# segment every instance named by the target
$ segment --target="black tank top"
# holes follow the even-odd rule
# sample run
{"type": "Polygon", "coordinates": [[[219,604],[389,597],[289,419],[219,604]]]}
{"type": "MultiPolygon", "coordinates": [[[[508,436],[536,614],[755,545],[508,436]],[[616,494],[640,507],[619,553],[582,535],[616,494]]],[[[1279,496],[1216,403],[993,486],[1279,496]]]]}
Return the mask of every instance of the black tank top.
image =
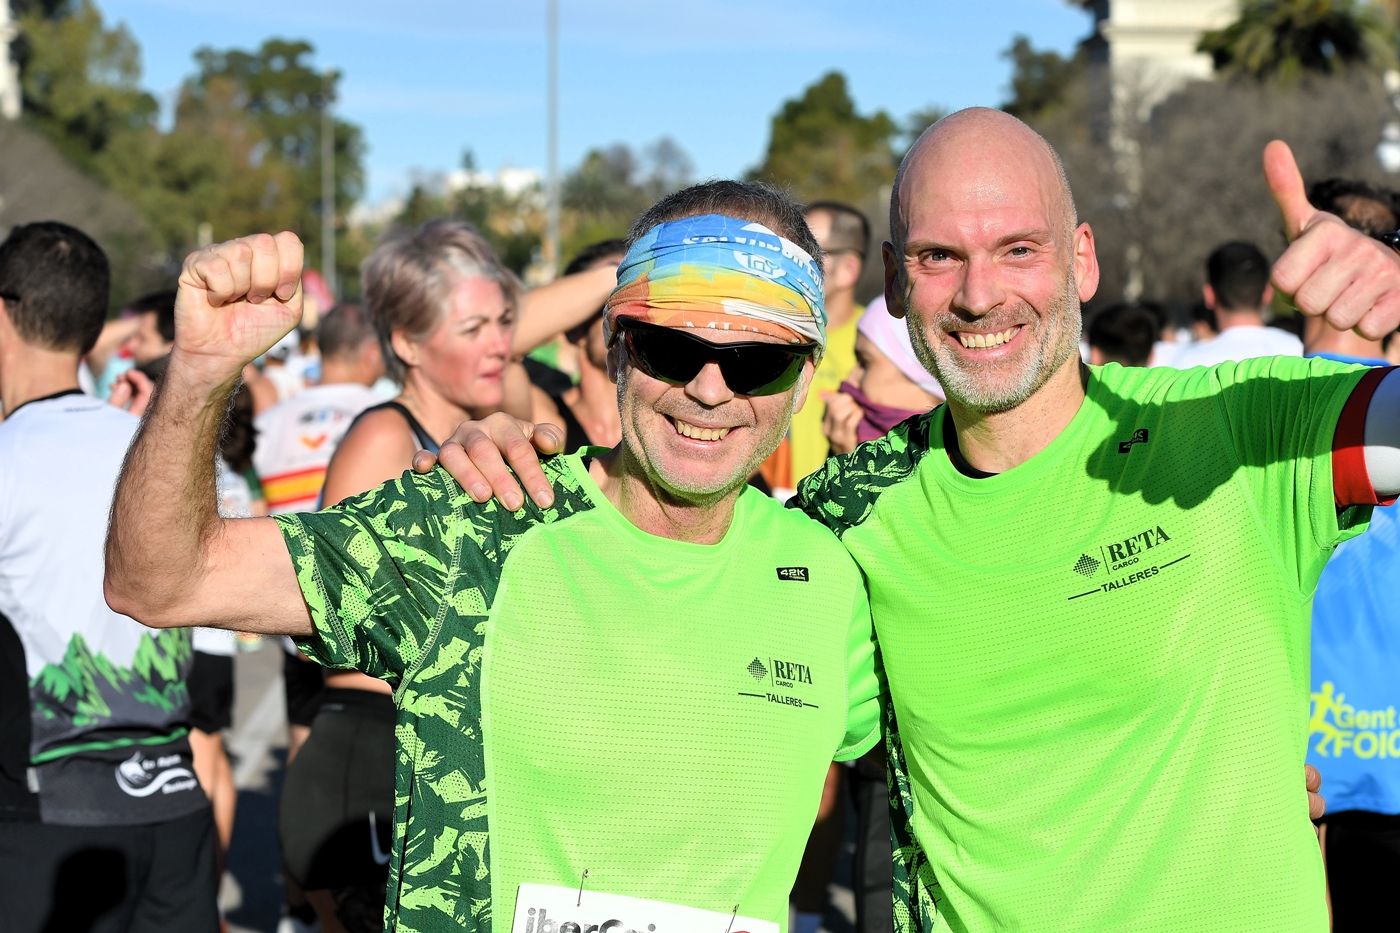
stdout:
{"type": "Polygon", "coordinates": [[[359,420],[370,413],[381,410],[388,409],[398,412],[407,422],[420,448],[435,454],[439,453],[439,444],[428,433],[421,424],[404,405],[396,401],[389,401],[368,408],[363,411],[355,418],[350,427],[351,430],[359,420]]]}
{"type": "Polygon", "coordinates": [[[571,408],[564,400],[562,395],[551,396],[559,413],[565,432],[563,452],[567,454],[572,453],[585,446],[592,446],[593,442],[582,424],[573,413],[571,408]]]}

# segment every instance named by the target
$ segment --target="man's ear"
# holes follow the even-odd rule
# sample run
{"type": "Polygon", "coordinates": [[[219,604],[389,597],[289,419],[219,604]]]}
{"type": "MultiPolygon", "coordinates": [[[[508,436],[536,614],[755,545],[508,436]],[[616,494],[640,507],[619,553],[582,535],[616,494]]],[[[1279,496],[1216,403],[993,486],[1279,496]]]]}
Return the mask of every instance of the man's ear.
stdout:
{"type": "Polygon", "coordinates": [[[1202,296],[1204,305],[1212,311],[1216,309],[1216,292],[1208,282],[1202,286],[1202,296]]]}
{"type": "Polygon", "coordinates": [[[1094,236],[1091,227],[1086,223],[1081,223],[1074,232],[1074,268],[1077,293],[1081,304],[1088,302],[1097,291],[1100,278],[1100,269],[1097,256],[1094,236]]]}
{"type": "Polygon", "coordinates": [[[904,297],[902,283],[902,269],[899,255],[890,241],[884,241],[881,246],[881,252],[884,271],[884,291],[888,313],[899,320],[906,316],[907,310],[904,305],[904,297]]]}
{"type": "Polygon", "coordinates": [[[807,398],[815,370],[815,362],[809,357],[804,363],[803,368],[796,385],[793,407],[793,413],[801,410],[807,398]]]}
{"type": "Polygon", "coordinates": [[[616,384],[626,362],[625,357],[626,356],[620,335],[608,349],[606,360],[607,377],[616,384]]]}

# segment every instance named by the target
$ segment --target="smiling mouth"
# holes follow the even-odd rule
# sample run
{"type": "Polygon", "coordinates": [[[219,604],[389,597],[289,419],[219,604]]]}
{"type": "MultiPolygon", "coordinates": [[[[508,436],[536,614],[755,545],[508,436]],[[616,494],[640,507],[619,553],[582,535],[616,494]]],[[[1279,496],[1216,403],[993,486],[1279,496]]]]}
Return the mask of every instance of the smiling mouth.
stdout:
{"type": "Polygon", "coordinates": [[[680,435],[688,438],[705,441],[717,441],[723,439],[731,429],[727,427],[717,428],[709,428],[693,425],[676,418],[670,418],[671,421],[680,435]]]}
{"type": "Polygon", "coordinates": [[[956,337],[964,348],[993,348],[1004,344],[1011,340],[1020,330],[1021,325],[1003,331],[992,333],[962,332],[956,332],[956,337]]]}

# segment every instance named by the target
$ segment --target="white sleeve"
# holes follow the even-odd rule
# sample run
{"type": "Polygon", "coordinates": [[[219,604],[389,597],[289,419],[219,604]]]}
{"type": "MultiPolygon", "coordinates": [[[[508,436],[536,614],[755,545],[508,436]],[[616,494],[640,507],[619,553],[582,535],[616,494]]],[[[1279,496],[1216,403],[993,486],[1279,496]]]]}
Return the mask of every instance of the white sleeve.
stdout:
{"type": "Polygon", "coordinates": [[[1365,429],[1365,460],[1368,476],[1377,494],[1382,497],[1400,495],[1400,366],[1390,370],[1378,384],[1368,406],[1365,429]]]}

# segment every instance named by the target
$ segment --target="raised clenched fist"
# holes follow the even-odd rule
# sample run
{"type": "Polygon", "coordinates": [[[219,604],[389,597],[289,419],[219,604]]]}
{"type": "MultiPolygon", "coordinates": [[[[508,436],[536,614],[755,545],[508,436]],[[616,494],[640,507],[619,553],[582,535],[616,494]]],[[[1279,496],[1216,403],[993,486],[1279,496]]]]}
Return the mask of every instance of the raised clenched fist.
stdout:
{"type": "Polygon", "coordinates": [[[275,235],[257,234],[206,247],[189,255],[182,266],[175,308],[175,334],[174,351],[182,367],[194,369],[215,382],[235,379],[245,364],[265,352],[300,323],[303,307],[301,279],[304,251],[300,239],[289,231],[275,235]]]}

